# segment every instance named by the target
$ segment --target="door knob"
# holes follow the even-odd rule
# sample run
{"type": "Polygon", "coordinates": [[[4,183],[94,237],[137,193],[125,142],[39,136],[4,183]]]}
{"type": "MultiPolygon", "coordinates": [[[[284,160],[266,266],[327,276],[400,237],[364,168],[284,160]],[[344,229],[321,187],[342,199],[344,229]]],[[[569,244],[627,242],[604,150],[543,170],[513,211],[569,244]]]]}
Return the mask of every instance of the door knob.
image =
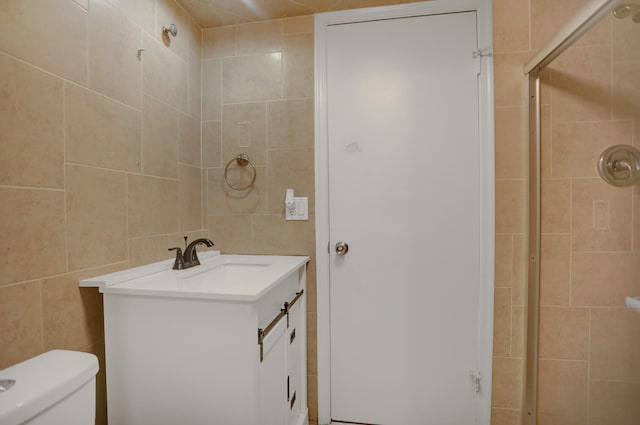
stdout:
{"type": "Polygon", "coordinates": [[[343,256],[347,253],[349,249],[349,245],[346,242],[340,241],[335,245],[335,250],[337,254],[338,255],[343,256]]]}

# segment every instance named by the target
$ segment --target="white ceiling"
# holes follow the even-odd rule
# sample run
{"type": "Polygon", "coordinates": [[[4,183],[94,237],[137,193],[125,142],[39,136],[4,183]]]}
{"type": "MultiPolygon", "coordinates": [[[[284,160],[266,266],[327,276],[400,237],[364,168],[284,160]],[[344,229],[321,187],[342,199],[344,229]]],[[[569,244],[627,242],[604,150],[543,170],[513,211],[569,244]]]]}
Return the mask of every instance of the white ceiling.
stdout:
{"type": "Polygon", "coordinates": [[[307,15],[322,12],[340,10],[414,2],[419,0],[178,0],[182,5],[199,24],[203,28],[207,28],[255,21],[307,15]]]}

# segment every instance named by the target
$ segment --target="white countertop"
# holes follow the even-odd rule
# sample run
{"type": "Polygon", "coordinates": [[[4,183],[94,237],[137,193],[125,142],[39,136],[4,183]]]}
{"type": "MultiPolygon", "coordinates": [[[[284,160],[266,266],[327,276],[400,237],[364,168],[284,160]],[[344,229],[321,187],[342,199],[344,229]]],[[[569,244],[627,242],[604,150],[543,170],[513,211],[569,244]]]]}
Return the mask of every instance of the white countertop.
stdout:
{"type": "Polygon", "coordinates": [[[115,294],[149,296],[246,301],[255,301],[310,260],[305,256],[222,255],[216,251],[198,253],[201,265],[184,270],[172,270],[174,259],[81,280],[80,287],[98,287],[103,294],[115,294]]]}

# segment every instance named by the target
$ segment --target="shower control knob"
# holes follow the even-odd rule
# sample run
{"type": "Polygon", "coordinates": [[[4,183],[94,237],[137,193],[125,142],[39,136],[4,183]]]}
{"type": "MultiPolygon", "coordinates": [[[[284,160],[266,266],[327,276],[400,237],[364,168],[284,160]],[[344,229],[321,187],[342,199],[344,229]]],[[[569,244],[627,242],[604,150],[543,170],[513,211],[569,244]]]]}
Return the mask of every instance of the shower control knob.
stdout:
{"type": "Polygon", "coordinates": [[[347,253],[349,249],[349,245],[346,242],[340,241],[335,245],[335,250],[338,256],[343,256],[347,253]]]}

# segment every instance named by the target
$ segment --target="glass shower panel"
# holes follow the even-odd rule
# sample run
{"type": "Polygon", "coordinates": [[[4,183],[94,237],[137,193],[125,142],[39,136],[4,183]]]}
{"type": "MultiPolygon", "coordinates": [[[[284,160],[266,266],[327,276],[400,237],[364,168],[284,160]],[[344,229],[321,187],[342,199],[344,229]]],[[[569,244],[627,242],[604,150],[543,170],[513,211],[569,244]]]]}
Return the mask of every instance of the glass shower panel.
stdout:
{"type": "Polygon", "coordinates": [[[538,360],[538,424],[640,424],[640,314],[626,307],[625,296],[640,296],[640,183],[619,188],[604,181],[598,173],[598,160],[603,151],[614,145],[640,146],[640,23],[635,23],[631,15],[624,20],[608,16],[553,62],[543,74],[542,106],[541,215],[540,323],[538,360]]]}

